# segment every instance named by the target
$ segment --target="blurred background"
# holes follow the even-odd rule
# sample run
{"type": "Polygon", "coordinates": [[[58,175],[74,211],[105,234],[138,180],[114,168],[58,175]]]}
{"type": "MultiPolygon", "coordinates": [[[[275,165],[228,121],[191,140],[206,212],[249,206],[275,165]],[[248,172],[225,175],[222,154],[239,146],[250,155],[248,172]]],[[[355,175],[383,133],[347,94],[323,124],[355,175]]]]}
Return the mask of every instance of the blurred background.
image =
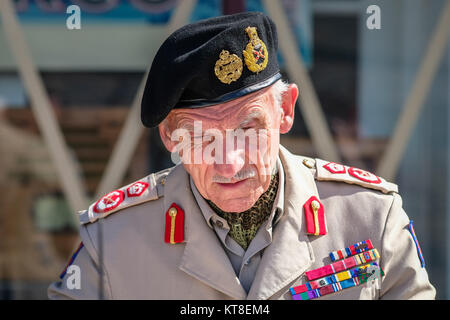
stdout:
{"type": "Polygon", "coordinates": [[[443,0],[195,0],[0,0],[0,299],[46,299],[47,285],[57,279],[79,242],[76,212],[85,208],[98,196],[154,172],[173,165],[155,130],[142,129],[138,114],[142,81],[158,48],[170,32],[186,23],[223,14],[245,11],[264,11],[275,20],[278,27],[280,47],[279,59],[284,79],[299,84],[301,99],[298,105],[293,131],[282,137],[282,144],[294,153],[337,161],[377,173],[398,184],[405,209],[412,221],[424,255],[428,272],[439,299],[450,299],[450,218],[450,147],[450,102],[449,1],[443,0]]]}

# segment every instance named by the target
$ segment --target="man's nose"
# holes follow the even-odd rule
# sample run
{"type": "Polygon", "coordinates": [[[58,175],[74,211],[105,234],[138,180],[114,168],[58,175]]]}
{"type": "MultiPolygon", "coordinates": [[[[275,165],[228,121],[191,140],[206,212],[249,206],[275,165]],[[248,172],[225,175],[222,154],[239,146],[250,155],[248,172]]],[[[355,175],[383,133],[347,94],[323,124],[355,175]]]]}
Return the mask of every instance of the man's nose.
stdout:
{"type": "Polygon", "coordinates": [[[215,171],[220,175],[227,178],[231,178],[242,169],[245,164],[245,150],[237,149],[235,150],[223,150],[223,157],[222,157],[224,161],[221,163],[214,162],[214,167],[215,171]]]}

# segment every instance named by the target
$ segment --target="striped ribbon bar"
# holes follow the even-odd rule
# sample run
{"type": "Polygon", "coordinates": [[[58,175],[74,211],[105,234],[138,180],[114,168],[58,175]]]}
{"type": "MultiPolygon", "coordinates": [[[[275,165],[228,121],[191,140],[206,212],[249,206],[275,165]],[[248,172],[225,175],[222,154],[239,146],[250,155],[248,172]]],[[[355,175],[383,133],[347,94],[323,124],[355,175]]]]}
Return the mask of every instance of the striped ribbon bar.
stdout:
{"type": "Polygon", "coordinates": [[[351,278],[340,282],[331,284],[320,288],[294,295],[292,300],[309,300],[313,299],[342,290],[346,288],[353,287],[358,285],[367,281],[368,275],[362,275],[355,278],[351,278]]]}
{"type": "Polygon", "coordinates": [[[294,287],[291,287],[290,290],[292,295],[298,294],[320,288],[328,285],[359,276],[360,275],[365,272],[366,269],[371,266],[375,266],[378,267],[378,264],[376,262],[372,262],[372,263],[361,266],[335,274],[316,280],[294,287]]]}
{"type": "MultiPolygon", "coordinates": [[[[336,292],[341,291],[347,288],[354,287],[366,282],[370,278],[371,274],[363,273],[355,277],[344,280],[339,282],[326,285],[322,287],[297,294],[293,295],[293,300],[309,300],[313,299],[336,292]]],[[[380,272],[380,276],[384,276],[384,273],[381,267],[379,267],[380,272]]]]}
{"type": "Polygon", "coordinates": [[[370,239],[364,241],[362,241],[355,244],[349,247],[339,250],[330,253],[329,255],[331,259],[332,262],[342,259],[355,255],[359,253],[364,252],[370,250],[374,248],[370,239]]]}
{"type": "Polygon", "coordinates": [[[379,256],[377,249],[373,249],[366,252],[361,253],[333,263],[313,270],[307,271],[305,273],[309,281],[314,280],[334,274],[345,270],[357,266],[370,262],[375,261],[379,256]]]}

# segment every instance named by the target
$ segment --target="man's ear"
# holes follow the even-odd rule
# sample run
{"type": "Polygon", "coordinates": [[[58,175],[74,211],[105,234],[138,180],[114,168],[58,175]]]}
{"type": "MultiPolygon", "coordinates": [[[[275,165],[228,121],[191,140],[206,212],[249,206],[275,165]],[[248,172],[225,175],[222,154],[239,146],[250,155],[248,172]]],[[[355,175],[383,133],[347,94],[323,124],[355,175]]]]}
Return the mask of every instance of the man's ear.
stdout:
{"type": "Polygon", "coordinates": [[[173,151],[175,147],[175,142],[171,140],[171,131],[169,127],[168,121],[166,118],[163,122],[158,125],[158,129],[160,134],[161,139],[164,145],[169,152],[173,151]]]}
{"type": "Polygon", "coordinates": [[[280,124],[280,133],[284,134],[290,131],[293,125],[294,117],[295,107],[299,92],[297,85],[292,83],[293,84],[289,84],[288,90],[283,94],[281,107],[283,112],[282,111],[282,116],[280,124]]]}

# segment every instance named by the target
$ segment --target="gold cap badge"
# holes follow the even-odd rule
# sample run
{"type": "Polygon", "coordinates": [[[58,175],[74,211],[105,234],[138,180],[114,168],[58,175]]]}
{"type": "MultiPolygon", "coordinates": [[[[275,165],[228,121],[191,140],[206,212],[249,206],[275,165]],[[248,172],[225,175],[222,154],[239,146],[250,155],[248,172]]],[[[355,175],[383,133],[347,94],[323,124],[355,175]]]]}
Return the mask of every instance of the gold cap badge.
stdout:
{"type": "Polygon", "coordinates": [[[247,48],[243,51],[244,59],[245,63],[250,71],[258,73],[266,68],[268,61],[268,52],[265,44],[259,37],[257,33],[257,28],[248,26],[245,30],[249,36],[250,40],[246,47],[247,48]]]}
{"type": "Polygon", "coordinates": [[[226,50],[222,50],[219,56],[219,60],[217,60],[215,66],[214,70],[217,77],[222,83],[229,84],[233,81],[235,81],[240,78],[243,68],[243,64],[241,59],[235,54],[231,54],[226,50]]]}

